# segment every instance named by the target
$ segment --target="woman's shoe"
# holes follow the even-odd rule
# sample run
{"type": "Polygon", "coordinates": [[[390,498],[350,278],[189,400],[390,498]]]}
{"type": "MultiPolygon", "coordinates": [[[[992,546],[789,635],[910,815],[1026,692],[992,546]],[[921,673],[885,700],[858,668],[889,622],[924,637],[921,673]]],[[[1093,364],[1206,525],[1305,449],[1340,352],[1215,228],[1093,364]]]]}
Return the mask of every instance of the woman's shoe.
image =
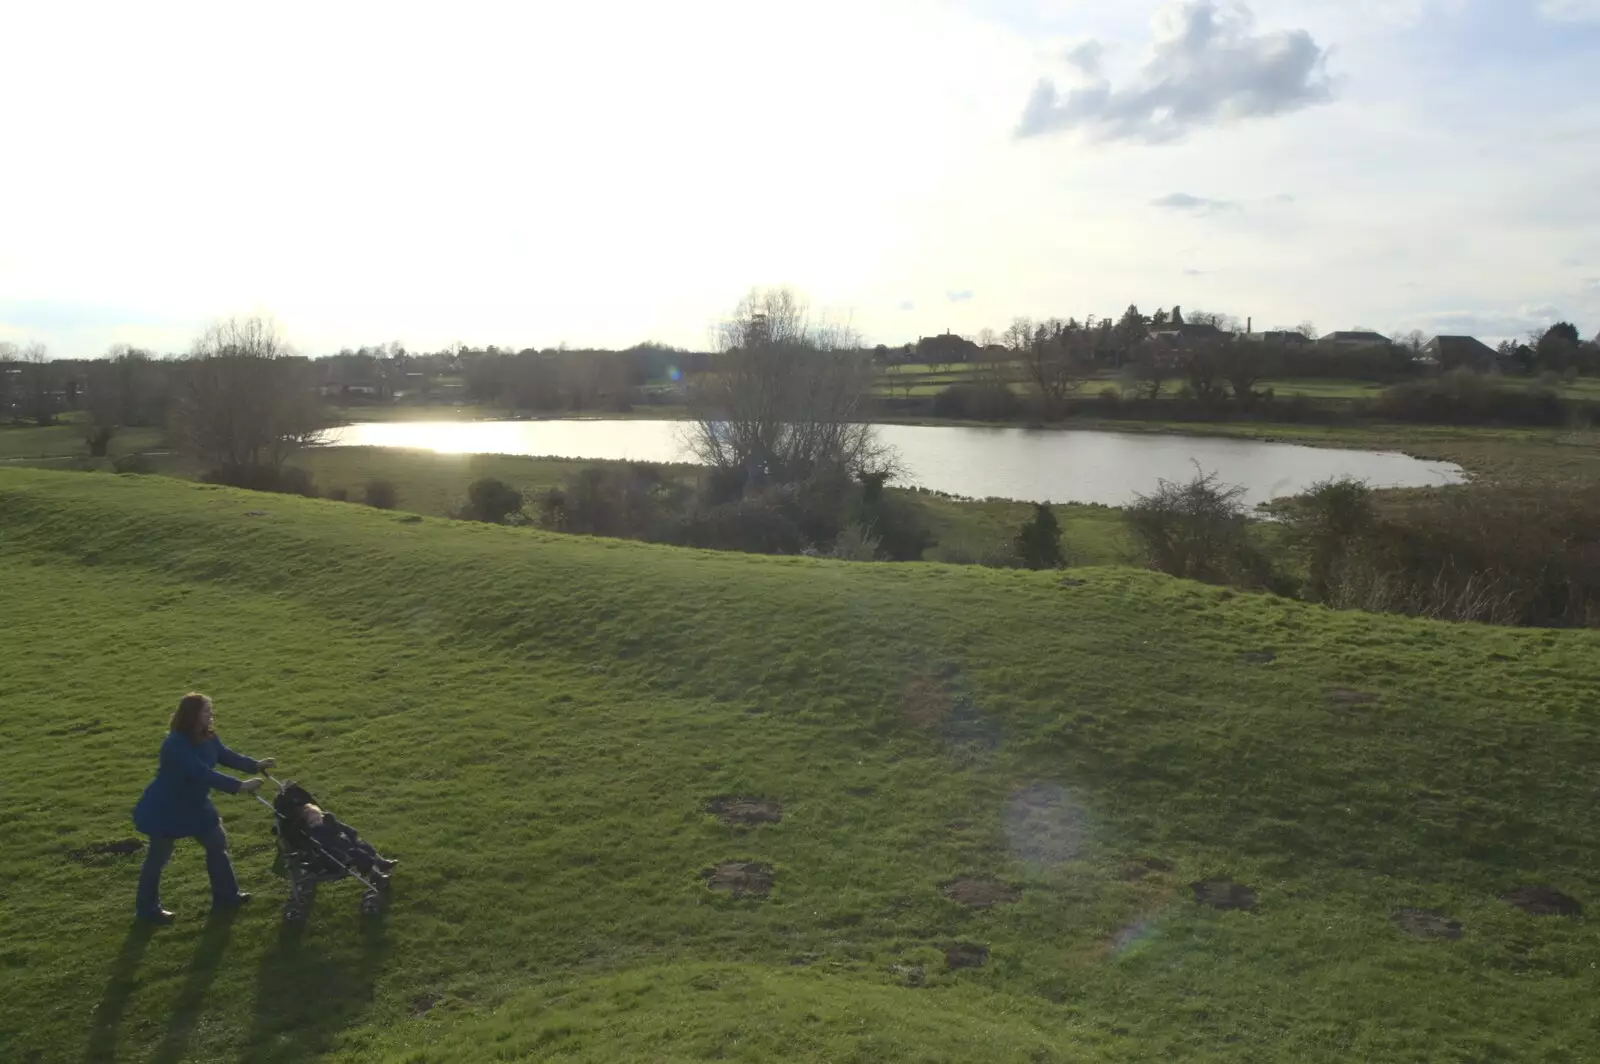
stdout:
{"type": "Polygon", "coordinates": [[[247,892],[240,892],[230,901],[215,902],[212,909],[221,910],[236,909],[241,907],[251,900],[252,895],[247,892]]]}
{"type": "Polygon", "coordinates": [[[171,911],[160,909],[152,913],[138,913],[138,919],[161,926],[171,925],[174,921],[176,915],[171,911]]]}

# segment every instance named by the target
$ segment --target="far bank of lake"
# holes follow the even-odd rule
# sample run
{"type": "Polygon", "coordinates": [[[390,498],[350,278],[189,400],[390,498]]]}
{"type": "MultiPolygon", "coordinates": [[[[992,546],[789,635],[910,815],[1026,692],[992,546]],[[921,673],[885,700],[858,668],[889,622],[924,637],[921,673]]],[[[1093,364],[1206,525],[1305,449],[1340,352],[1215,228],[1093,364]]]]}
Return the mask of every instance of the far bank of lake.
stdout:
{"type": "MultiPolygon", "coordinates": [[[[1296,493],[1331,477],[1352,476],[1378,488],[1436,487],[1465,481],[1465,472],[1455,463],[1423,460],[1394,452],[1325,448],[1251,439],[1089,430],[887,424],[880,428],[884,441],[896,449],[905,472],[899,483],[960,496],[1121,506],[1156,488],[1161,480],[1186,481],[1199,469],[1245,488],[1250,504],[1296,493]]],[[[354,423],[333,431],[328,443],[337,445],[417,448],[445,453],[481,453],[650,462],[692,462],[685,437],[690,425],[684,421],[628,419],[563,419],[532,421],[398,421],[354,423]]]]}

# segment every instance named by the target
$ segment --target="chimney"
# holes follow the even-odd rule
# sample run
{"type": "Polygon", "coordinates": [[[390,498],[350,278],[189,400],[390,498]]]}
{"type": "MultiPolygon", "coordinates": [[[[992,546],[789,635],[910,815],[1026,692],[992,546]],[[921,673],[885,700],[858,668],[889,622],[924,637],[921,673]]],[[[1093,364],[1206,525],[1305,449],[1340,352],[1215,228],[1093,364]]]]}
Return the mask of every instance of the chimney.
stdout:
{"type": "Polygon", "coordinates": [[[1247,317],[1247,335],[1253,334],[1253,317],[1247,317]]]}

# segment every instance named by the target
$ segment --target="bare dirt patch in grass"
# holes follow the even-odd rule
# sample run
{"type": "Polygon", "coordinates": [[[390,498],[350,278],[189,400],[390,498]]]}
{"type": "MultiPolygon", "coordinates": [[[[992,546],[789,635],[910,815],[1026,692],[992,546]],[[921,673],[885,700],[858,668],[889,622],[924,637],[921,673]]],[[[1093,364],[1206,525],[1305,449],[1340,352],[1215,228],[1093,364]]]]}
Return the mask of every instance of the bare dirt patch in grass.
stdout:
{"type": "Polygon", "coordinates": [[[709,890],[726,892],[735,898],[753,897],[764,898],[768,896],[774,884],[773,870],[769,866],[760,863],[735,861],[721,863],[702,872],[709,890]]]}
{"type": "Polygon", "coordinates": [[[922,988],[926,983],[926,970],[924,965],[916,964],[895,964],[890,966],[889,971],[905,986],[911,988],[922,988]]]}
{"type": "Polygon", "coordinates": [[[706,809],[727,825],[749,825],[780,822],[782,817],[781,805],[777,802],[759,798],[725,796],[712,799],[706,809]]]}
{"type": "Polygon", "coordinates": [[[1011,904],[1020,900],[1021,892],[1014,886],[992,879],[980,877],[959,877],[941,885],[941,891],[950,899],[971,908],[987,908],[1000,904],[1011,904]]]}
{"type": "Polygon", "coordinates": [[[1429,909],[1403,908],[1395,911],[1390,918],[1402,930],[1413,937],[1424,938],[1460,939],[1462,932],[1462,925],[1458,922],[1450,919],[1440,911],[1429,909]]]}
{"type": "Polygon", "coordinates": [[[1575,899],[1553,888],[1543,885],[1527,885],[1515,888],[1501,897],[1506,903],[1532,915],[1543,916],[1557,915],[1564,916],[1580,914],[1583,906],[1575,899]]]}
{"type": "Polygon", "coordinates": [[[88,863],[98,858],[129,856],[139,852],[144,846],[143,841],[138,839],[127,839],[92,844],[85,847],[68,851],[66,855],[71,860],[88,863]]]}
{"type": "Polygon", "coordinates": [[[1190,885],[1198,903],[1220,910],[1253,911],[1257,902],[1257,892],[1252,888],[1225,880],[1216,879],[1196,882],[1190,885]]]}
{"type": "Polygon", "coordinates": [[[983,967],[989,957],[989,948],[984,945],[968,943],[954,943],[943,948],[947,967],[951,969],[976,968],[983,967]]]}
{"type": "Polygon", "coordinates": [[[1170,862],[1157,858],[1148,858],[1129,862],[1123,866],[1119,873],[1119,878],[1126,882],[1140,881],[1152,875],[1165,874],[1173,871],[1174,867],[1170,862]]]}
{"type": "Polygon", "coordinates": [[[44,734],[52,736],[75,735],[88,735],[97,734],[110,730],[100,718],[65,726],[48,731],[44,734]]]}

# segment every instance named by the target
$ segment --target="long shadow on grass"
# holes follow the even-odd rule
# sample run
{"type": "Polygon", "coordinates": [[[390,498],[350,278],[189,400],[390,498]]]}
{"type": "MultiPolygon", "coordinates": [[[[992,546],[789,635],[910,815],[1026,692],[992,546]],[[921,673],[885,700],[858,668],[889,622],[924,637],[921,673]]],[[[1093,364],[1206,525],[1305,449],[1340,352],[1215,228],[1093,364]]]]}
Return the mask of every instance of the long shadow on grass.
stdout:
{"type": "Polygon", "coordinates": [[[190,1038],[204,1010],[206,995],[220,968],[237,914],[235,909],[214,910],[202,931],[188,974],[175,1002],[162,1040],[149,1059],[150,1064],[175,1064],[184,1059],[190,1038]]]}
{"type": "Polygon", "coordinates": [[[128,1003],[137,985],[136,972],[145,951],[156,931],[156,926],[144,920],[134,920],[111,969],[100,1003],[96,1008],[85,1057],[89,1063],[114,1060],[117,1032],[128,1003]]]}
{"type": "Polygon", "coordinates": [[[335,920],[313,927],[310,920],[282,925],[275,947],[263,956],[259,969],[255,1019],[240,1064],[299,1064],[327,1053],[337,1032],[356,1022],[369,1008],[388,947],[383,926],[377,919],[363,919],[358,932],[351,924],[335,920]]]}

